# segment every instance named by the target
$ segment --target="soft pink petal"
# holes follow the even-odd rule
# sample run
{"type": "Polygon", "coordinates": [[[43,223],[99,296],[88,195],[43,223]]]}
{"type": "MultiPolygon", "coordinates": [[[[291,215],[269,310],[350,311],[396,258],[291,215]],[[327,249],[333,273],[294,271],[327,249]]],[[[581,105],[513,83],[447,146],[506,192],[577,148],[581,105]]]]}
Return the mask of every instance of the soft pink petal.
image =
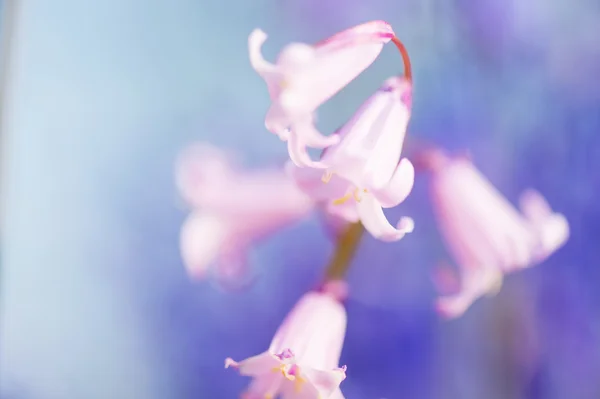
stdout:
{"type": "Polygon", "coordinates": [[[372,190],[382,190],[391,179],[396,170],[401,154],[406,130],[410,115],[410,111],[401,100],[403,90],[410,90],[410,85],[400,78],[392,78],[387,80],[382,87],[363,104],[350,120],[339,129],[338,133],[342,139],[339,144],[329,147],[322,157],[322,162],[330,165],[331,169],[351,182],[357,187],[372,190]]]}
{"type": "Polygon", "coordinates": [[[339,368],[332,370],[325,371],[321,370],[311,369],[303,369],[303,373],[321,396],[327,398],[338,388],[340,384],[346,377],[345,368],[339,368]]]}
{"type": "Polygon", "coordinates": [[[345,399],[344,395],[343,394],[339,388],[337,388],[331,395],[329,398],[330,399],[345,399]]]}
{"type": "Polygon", "coordinates": [[[323,169],[327,168],[327,165],[319,161],[313,161],[307,151],[306,145],[301,136],[293,132],[289,136],[287,143],[288,143],[288,151],[291,161],[296,165],[300,167],[307,167],[319,169],[323,169]]]}
{"type": "Polygon", "coordinates": [[[371,41],[373,36],[383,38],[387,42],[394,36],[394,32],[391,26],[387,22],[380,20],[375,20],[364,23],[337,33],[334,35],[314,45],[321,51],[331,52],[337,47],[342,47],[358,43],[362,40],[371,41]]]}
{"type": "Polygon", "coordinates": [[[208,269],[217,259],[222,248],[230,233],[228,225],[220,218],[214,214],[199,212],[193,212],[186,220],[181,228],[180,239],[180,248],[183,261],[188,273],[195,278],[204,278],[207,274],[208,269]]]}
{"type": "Polygon", "coordinates": [[[290,78],[293,93],[296,110],[306,112],[310,112],[326,101],[343,88],[373,63],[380,53],[384,44],[390,41],[393,36],[390,25],[380,22],[366,26],[360,25],[325,40],[316,46],[317,53],[315,58],[312,62],[305,64],[303,70],[297,70],[290,78]]]}
{"type": "Polygon", "coordinates": [[[535,190],[530,189],[523,192],[519,200],[521,211],[525,217],[535,224],[543,221],[552,214],[552,210],[543,196],[535,190]]]}
{"type": "Polygon", "coordinates": [[[520,202],[521,209],[524,215],[531,223],[538,236],[538,246],[536,256],[538,261],[543,260],[563,245],[567,240],[569,236],[569,226],[565,217],[559,213],[554,213],[545,199],[540,193],[534,190],[527,190],[521,195],[520,202]]]}
{"type": "Polygon", "coordinates": [[[302,297],[285,319],[275,334],[270,346],[269,351],[275,354],[289,348],[294,352],[297,363],[319,369],[328,369],[337,367],[342,348],[347,322],[346,312],[343,305],[326,293],[310,292],[302,297]]]}
{"type": "Polygon", "coordinates": [[[507,270],[523,267],[531,260],[532,248],[535,242],[535,237],[530,226],[515,209],[487,179],[467,159],[457,159],[434,174],[431,187],[434,206],[442,234],[458,264],[472,265],[477,264],[495,264],[507,270]]]}
{"type": "Polygon", "coordinates": [[[362,200],[357,203],[357,208],[360,219],[366,230],[376,238],[388,242],[400,240],[405,234],[413,231],[414,227],[413,219],[406,217],[401,218],[396,228],[390,224],[385,215],[381,206],[374,196],[368,194],[363,196],[362,200]]]}
{"type": "Polygon", "coordinates": [[[541,261],[554,252],[563,245],[568,240],[570,233],[568,221],[566,219],[562,214],[555,213],[546,218],[543,222],[539,223],[537,227],[539,243],[540,243],[540,251],[538,254],[538,261],[541,261]]]}
{"type": "Polygon", "coordinates": [[[354,200],[350,200],[342,204],[328,203],[325,207],[326,211],[331,217],[339,219],[344,221],[348,223],[355,223],[359,221],[360,217],[356,204],[354,200]]]}
{"type": "MultiPolygon", "coordinates": [[[[214,198],[211,202],[212,211],[230,219],[238,219],[247,227],[257,227],[261,229],[269,229],[288,224],[305,216],[314,206],[313,200],[297,188],[293,180],[289,178],[285,172],[280,170],[262,170],[250,172],[238,172],[234,178],[222,183],[223,190],[211,193],[214,198]]],[[[208,192],[213,187],[207,187],[208,192]]]]}
{"type": "Polygon", "coordinates": [[[486,294],[495,293],[494,290],[498,288],[502,280],[502,273],[495,267],[480,266],[476,268],[471,267],[464,269],[470,271],[463,274],[462,286],[460,291],[456,294],[438,298],[436,305],[437,311],[446,318],[454,318],[462,315],[471,305],[476,300],[480,297],[486,294]]]}
{"type": "Polygon", "coordinates": [[[303,141],[307,146],[315,148],[325,148],[337,144],[340,140],[339,136],[335,134],[328,136],[324,136],[318,131],[314,125],[312,116],[295,122],[292,126],[292,133],[297,135],[302,138],[303,141]]]}
{"type": "Polygon", "coordinates": [[[269,131],[273,133],[277,134],[282,141],[287,141],[292,133],[290,129],[290,126],[292,122],[286,110],[283,109],[281,103],[277,100],[270,106],[265,117],[265,128],[269,131]]]}
{"type": "Polygon", "coordinates": [[[299,188],[304,193],[315,201],[327,201],[342,197],[349,188],[349,183],[333,174],[326,184],[323,180],[326,171],[319,169],[307,168],[299,167],[289,161],[284,168],[286,172],[299,188]]]}
{"type": "Polygon", "coordinates": [[[177,160],[175,168],[175,178],[178,190],[185,201],[189,204],[196,207],[203,206],[210,206],[213,200],[213,196],[208,192],[207,187],[211,187],[213,191],[221,191],[223,188],[223,183],[230,179],[232,168],[235,164],[234,157],[229,153],[210,145],[202,143],[196,143],[185,149],[180,155],[177,160]]]}
{"type": "Polygon", "coordinates": [[[250,63],[255,70],[266,82],[271,99],[277,98],[280,92],[280,83],[283,77],[282,73],[278,70],[277,66],[268,62],[263,58],[261,48],[267,38],[266,33],[259,29],[255,29],[251,33],[248,40],[250,63]]]}
{"type": "Polygon", "coordinates": [[[264,352],[260,354],[246,359],[242,361],[237,362],[228,357],[225,362],[225,368],[231,367],[236,368],[241,375],[254,377],[272,373],[273,369],[279,368],[282,364],[281,360],[276,356],[269,352],[264,352]]]}
{"type": "Polygon", "coordinates": [[[300,366],[300,378],[304,381],[300,383],[294,381],[286,383],[283,392],[284,399],[301,399],[330,398],[334,392],[338,389],[340,384],[345,378],[345,373],[344,369],[338,369],[327,371],[313,369],[300,366]]]}
{"type": "Polygon", "coordinates": [[[290,43],[283,48],[277,58],[277,65],[282,68],[293,73],[302,71],[306,66],[310,66],[310,63],[315,61],[316,55],[316,49],[311,45],[303,43],[290,43]]]}
{"type": "Polygon", "coordinates": [[[391,179],[383,189],[373,189],[372,193],[385,209],[396,206],[404,201],[408,196],[412,190],[414,183],[415,170],[411,162],[404,157],[399,163],[391,179]]]}

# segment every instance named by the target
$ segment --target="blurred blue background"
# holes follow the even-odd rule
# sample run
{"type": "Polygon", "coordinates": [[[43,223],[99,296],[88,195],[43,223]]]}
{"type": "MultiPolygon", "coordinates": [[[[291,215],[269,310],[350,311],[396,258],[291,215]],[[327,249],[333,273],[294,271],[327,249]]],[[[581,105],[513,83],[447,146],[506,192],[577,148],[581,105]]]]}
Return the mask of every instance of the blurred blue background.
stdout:
{"type": "MultiPolygon", "coordinates": [[[[509,277],[498,297],[479,300],[463,317],[447,323],[431,310],[435,292],[430,279],[431,268],[446,256],[426,198],[426,178],[420,176],[410,199],[390,215],[413,215],[418,227],[400,243],[388,244],[365,238],[350,275],[349,327],[341,364],[348,364],[348,378],[341,386],[348,399],[412,398],[477,399],[513,398],[592,399],[600,398],[600,79],[600,8],[597,1],[439,0],[366,1],[356,0],[103,0],[20,1],[16,22],[3,132],[3,247],[0,326],[0,396],[4,399],[236,398],[247,381],[222,367],[224,357],[242,358],[263,351],[292,304],[317,282],[332,248],[316,216],[289,228],[256,248],[252,261],[261,278],[247,293],[226,293],[211,284],[189,281],[178,253],[178,230],[187,210],[179,200],[172,180],[175,155],[194,141],[206,141],[241,152],[250,168],[284,161],[287,153],[281,141],[264,130],[263,120],[269,101],[265,84],[248,65],[247,36],[257,26],[270,34],[264,51],[271,60],[288,41],[314,42],[340,30],[371,19],[386,19],[406,44],[414,63],[415,95],[410,135],[455,150],[469,148],[477,165],[514,202],[524,187],[535,187],[571,222],[571,241],[542,265],[509,277]]],[[[319,125],[325,132],[339,126],[384,79],[401,70],[400,58],[389,45],[374,65],[319,111],[319,125]]]]}

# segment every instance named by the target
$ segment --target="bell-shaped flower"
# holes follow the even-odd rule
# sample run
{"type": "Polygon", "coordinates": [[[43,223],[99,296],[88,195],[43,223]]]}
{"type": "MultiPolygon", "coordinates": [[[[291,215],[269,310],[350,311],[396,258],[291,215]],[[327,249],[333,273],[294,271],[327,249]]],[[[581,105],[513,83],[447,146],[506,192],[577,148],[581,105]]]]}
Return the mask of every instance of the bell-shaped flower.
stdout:
{"type": "Polygon", "coordinates": [[[324,292],[311,292],[304,295],[287,316],[277,331],[267,351],[239,362],[227,358],[224,367],[236,367],[241,375],[252,377],[252,381],[242,398],[248,399],[281,398],[286,399],[343,399],[339,386],[345,378],[346,366],[338,367],[346,329],[347,318],[345,309],[334,293],[324,292]]]}
{"type": "Polygon", "coordinates": [[[300,168],[288,163],[287,168],[300,188],[317,202],[323,203],[330,213],[349,222],[361,221],[365,228],[375,237],[384,241],[396,241],[413,230],[414,224],[411,218],[403,217],[395,227],[390,224],[384,213],[383,208],[391,208],[403,202],[410,193],[414,182],[414,167],[408,159],[401,157],[407,127],[411,113],[411,84],[409,80],[399,77],[394,77],[387,80],[381,88],[363,104],[354,116],[337,133],[341,139],[339,143],[326,149],[321,156],[321,162],[328,166],[325,171],[316,169],[300,168]]]}
{"type": "Polygon", "coordinates": [[[261,30],[256,28],[248,38],[251,65],[266,82],[272,103],[265,119],[266,128],[287,142],[290,157],[294,163],[300,166],[321,167],[319,163],[311,160],[305,147],[324,148],[337,143],[338,136],[324,136],[314,127],[314,112],[322,104],[343,88],[375,61],[385,44],[394,38],[394,33],[390,25],[383,21],[371,21],[340,32],[314,45],[299,43],[291,43],[281,50],[274,65],[263,58],[261,49],[268,36],[261,30]]]}
{"type": "Polygon", "coordinates": [[[500,287],[504,274],[531,266],[543,260],[565,243],[569,234],[568,224],[564,216],[553,212],[543,197],[533,190],[528,190],[521,196],[521,213],[475,168],[471,161],[464,157],[448,158],[440,151],[433,150],[427,155],[433,174],[430,187],[432,200],[440,231],[448,249],[460,269],[460,287],[459,292],[438,298],[437,309],[448,318],[461,315],[475,300],[483,295],[496,293],[500,287]]]}
{"type": "Polygon", "coordinates": [[[189,273],[196,278],[204,278],[212,265],[217,266],[215,272],[218,277],[225,280],[243,276],[245,269],[248,249],[259,240],[304,217],[313,209],[313,201],[297,188],[295,184],[283,170],[269,169],[246,171],[237,165],[230,155],[214,147],[202,143],[188,148],[179,159],[176,172],[177,184],[183,199],[194,209],[181,228],[180,247],[183,260],[189,273]]]}

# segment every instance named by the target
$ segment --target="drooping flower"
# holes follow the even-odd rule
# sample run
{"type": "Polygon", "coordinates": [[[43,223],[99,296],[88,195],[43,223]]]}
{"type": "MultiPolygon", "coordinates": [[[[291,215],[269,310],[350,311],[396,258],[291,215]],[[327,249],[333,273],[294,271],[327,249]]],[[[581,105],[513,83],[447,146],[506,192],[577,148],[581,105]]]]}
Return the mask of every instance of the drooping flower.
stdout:
{"type": "Polygon", "coordinates": [[[315,200],[324,204],[330,213],[350,222],[360,221],[373,236],[384,241],[393,241],[401,239],[405,234],[413,230],[414,224],[411,218],[403,217],[395,228],[388,221],[382,208],[391,208],[403,202],[410,193],[414,182],[414,167],[408,159],[401,157],[405,135],[411,112],[411,94],[412,86],[409,80],[401,77],[394,77],[387,80],[381,88],[365,102],[354,116],[337,133],[341,139],[339,143],[326,149],[321,156],[321,162],[328,167],[325,171],[316,169],[300,168],[288,163],[288,170],[302,190],[315,200]]]}
{"type": "Polygon", "coordinates": [[[340,32],[314,45],[293,42],[282,49],[275,64],[267,62],[261,54],[261,47],[268,37],[261,29],[255,29],[249,36],[249,52],[251,65],[266,82],[272,103],[265,119],[266,128],[288,142],[289,156],[296,165],[318,167],[323,165],[311,160],[305,147],[324,148],[339,142],[337,136],[324,136],[314,127],[314,113],[317,108],[348,84],[376,60],[385,44],[394,38],[394,33],[390,25],[383,21],[371,21],[340,32]]]}
{"type": "Polygon", "coordinates": [[[534,190],[527,190],[521,197],[521,213],[477,170],[470,160],[464,157],[450,158],[440,151],[434,150],[425,155],[432,172],[431,195],[440,230],[449,251],[460,268],[460,288],[458,293],[438,298],[437,309],[447,317],[458,317],[478,298],[498,291],[504,274],[531,266],[542,261],[565,243],[569,234],[568,224],[564,216],[552,211],[544,198],[534,190]]]}
{"type": "Polygon", "coordinates": [[[277,331],[268,350],[256,356],[237,362],[229,358],[225,362],[225,367],[236,367],[242,375],[252,377],[252,381],[242,398],[247,399],[258,399],[282,397],[284,399],[313,399],[344,398],[338,386],[345,378],[346,366],[338,367],[347,323],[346,312],[335,293],[329,293],[326,288],[323,292],[311,292],[304,295],[287,316],[277,331]]]}
{"type": "Polygon", "coordinates": [[[245,171],[236,164],[232,157],[221,150],[205,144],[198,144],[187,149],[178,162],[176,174],[177,184],[183,199],[194,209],[182,226],[180,241],[182,258],[189,273],[196,278],[205,278],[211,265],[216,264],[216,276],[225,279],[229,279],[241,276],[245,269],[248,249],[259,240],[280,229],[306,216],[313,208],[313,201],[302,193],[282,170],[272,169],[245,171]]]}

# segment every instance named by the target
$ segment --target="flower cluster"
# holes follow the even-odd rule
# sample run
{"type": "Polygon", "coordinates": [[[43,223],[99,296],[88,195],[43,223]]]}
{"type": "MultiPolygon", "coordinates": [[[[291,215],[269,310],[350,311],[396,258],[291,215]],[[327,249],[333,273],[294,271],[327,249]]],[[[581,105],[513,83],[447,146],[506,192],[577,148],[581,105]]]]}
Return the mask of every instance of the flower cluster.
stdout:
{"type": "MultiPolygon", "coordinates": [[[[274,63],[267,62],[260,52],[268,36],[257,28],[248,38],[250,63],[266,84],[271,102],[265,118],[265,128],[286,142],[290,160],[281,168],[246,171],[238,165],[231,154],[205,144],[193,146],[182,155],[177,167],[177,183],[183,199],[194,209],[181,230],[181,253],[188,271],[196,278],[204,278],[210,270],[220,279],[234,279],[245,273],[247,251],[259,240],[304,217],[314,210],[320,211],[337,241],[336,253],[328,271],[328,277],[320,290],[305,294],[283,322],[266,352],[239,362],[228,358],[224,364],[253,379],[243,398],[262,398],[343,398],[339,385],[345,378],[345,367],[338,367],[346,326],[346,313],[343,304],[348,289],[342,279],[363,229],[377,239],[388,242],[400,240],[414,229],[413,218],[403,216],[394,226],[388,221],[383,209],[398,206],[411,194],[416,172],[412,162],[402,154],[412,110],[412,73],[407,51],[386,21],[371,21],[340,32],[314,45],[292,43],[283,48],[274,63]],[[372,64],[390,41],[399,49],[404,63],[403,75],[390,77],[359,108],[351,119],[330,135],[322,134],[315,125],[315,111],[372,64]],[[323,150],[318,161],[309,157],[308,148],[323,150]]],[[[459,270],[459,288],[448,294],[447,279],[435,278],[444,294],[437,299],[436,308],[443,317],[452,318],[463,314],[476,299],[499,290],[504,274],[539,263],[563,245],[570,233],[565,216],[553,212],[541,194],[529,189],[522,196],[519,211],[503,197],[466,157],[451,156],[439,149],[426,149],[413,154],[419,170],[430,174],[430,197],[442,236],[459,270]]],[[[435,275],[441,277],[446,270],[438,270],[435,275]]]]}

